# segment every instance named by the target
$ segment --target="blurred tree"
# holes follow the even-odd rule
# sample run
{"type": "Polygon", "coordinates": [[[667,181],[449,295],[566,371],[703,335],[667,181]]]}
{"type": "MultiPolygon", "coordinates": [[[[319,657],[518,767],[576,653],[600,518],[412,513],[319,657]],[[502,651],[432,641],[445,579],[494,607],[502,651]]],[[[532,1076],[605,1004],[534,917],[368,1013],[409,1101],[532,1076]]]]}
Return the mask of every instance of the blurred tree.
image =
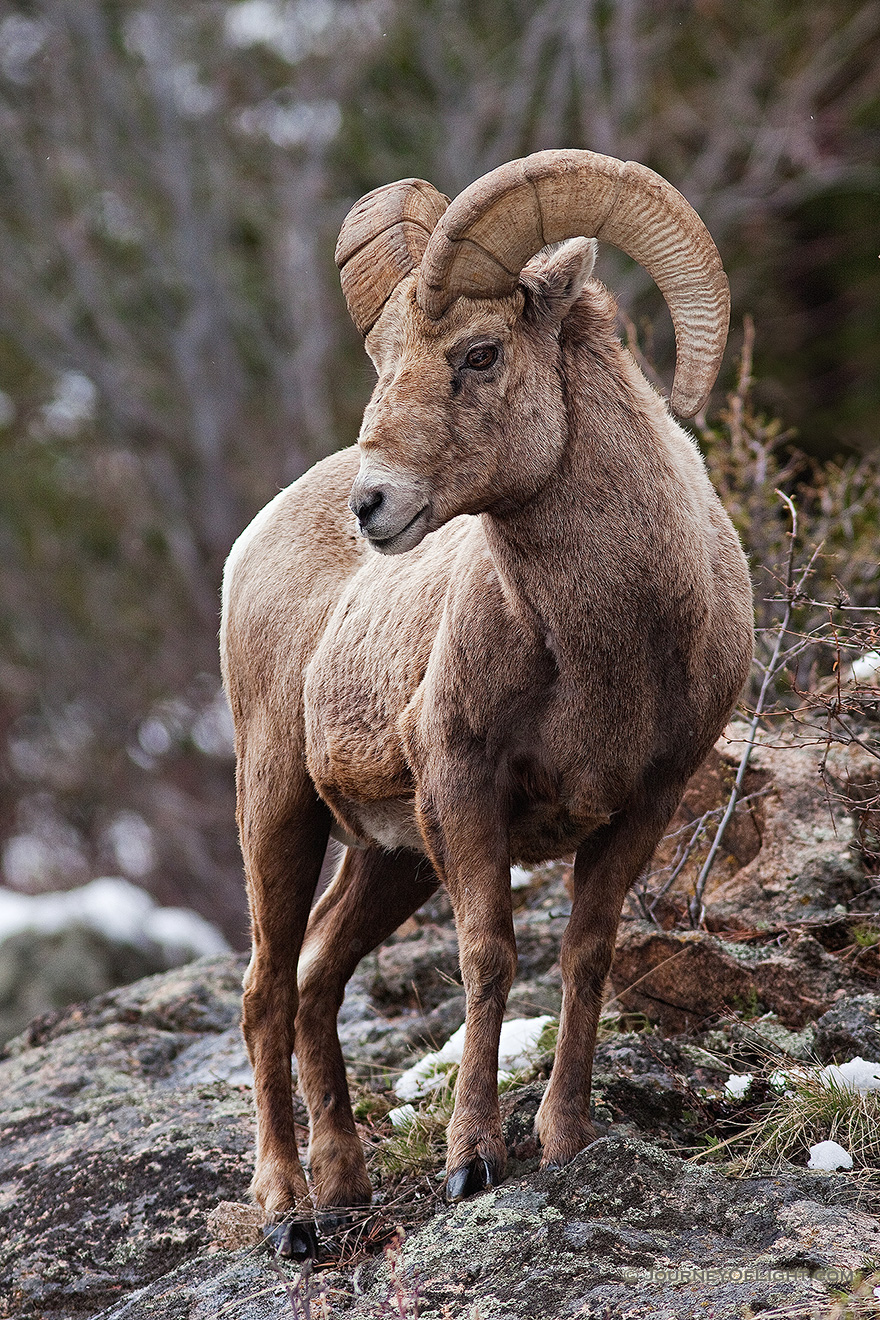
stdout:
{"type": "MultiPolygon", "coordinates": [[[[166,901],[186,901],[221,922],[231,940],[244,937],[240,866],[234,837],[229,732],[216,672],[217,593],[224,554],[253,511],[319,456],[353,437],[372,374],[343,309],[331,257],[341,217],[360,193],[389,179],[419,173],[452,195],[494,164],[535,149],[571,144],[645,161],[674,181],[705,216],[731,272],[736,312],[755,311],[764,400],[798,425],[801,442],[824,454],[874,444],[878,399],[877,133],[880,122],[880,4],[875,0],[667,0],[262,0],[19,0],[0,9],[0,829],[6,882],[39,889],[121,869],[166,901]]],[[[655,331],[651,351],[666,372],[671,367],[671,328],[644,273],[608,249],[602,267],[630,316],[655,331]]]]}

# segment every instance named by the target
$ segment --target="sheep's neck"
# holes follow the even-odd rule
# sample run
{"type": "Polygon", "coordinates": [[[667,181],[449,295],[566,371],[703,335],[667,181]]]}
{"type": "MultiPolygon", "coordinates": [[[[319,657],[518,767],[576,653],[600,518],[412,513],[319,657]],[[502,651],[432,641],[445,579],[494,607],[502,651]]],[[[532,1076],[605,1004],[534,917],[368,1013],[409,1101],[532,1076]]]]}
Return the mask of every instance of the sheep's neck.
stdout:
{"type": "Polygon", "coordinates": [[[668,454],[647,428],[640,434],[633,428],[625,435],[574,437],[563,462],[539,495],[513,514],[503,517],[483,515],[487,542],[510,608],[524,627],[544,635],[562,672],[595,666],[600,657],[640,649],[659,608],[667,609],[671,597],[690,595],[694,585],[691,566],[681,563],[670,544],[670,531],[683,517],[681,477],[670,466],[668,454]]]}

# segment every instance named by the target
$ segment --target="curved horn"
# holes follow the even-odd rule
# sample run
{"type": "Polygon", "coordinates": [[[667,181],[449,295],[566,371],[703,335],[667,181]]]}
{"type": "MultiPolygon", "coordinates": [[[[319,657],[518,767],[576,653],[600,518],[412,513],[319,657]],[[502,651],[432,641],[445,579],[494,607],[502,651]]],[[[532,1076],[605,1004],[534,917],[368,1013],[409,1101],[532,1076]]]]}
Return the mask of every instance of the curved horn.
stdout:
{"type": "Polygon", "coordinates": [[[470,185],[455,199],[435,229],[422,260],[417,293],[418,303],[430,318],[438,319],[458,295],[479,298],[503,296],[515,290],[523,264],[545,245],[582,234],[616,245],[646,269],[663,293],[673,320],[678,355],[670,406],[681,416],[691,416],[703,406],[717,375],[727,336],[730,309],[729,288],[716,247],[703,222],[684,197],[662,177],[646,167],[584,150],[543,151],[501,166],[470,185]]]}
{"type": "Polygon", "coordinates": [[[376,322],[387,300],[400,280],[420,263],[431,234],[450,201],[423,179],[405,179],[375,189],[360,199],[349,212],[340,231],[335,256],[348,309],[358,330],[365,336],[376,322]]]}

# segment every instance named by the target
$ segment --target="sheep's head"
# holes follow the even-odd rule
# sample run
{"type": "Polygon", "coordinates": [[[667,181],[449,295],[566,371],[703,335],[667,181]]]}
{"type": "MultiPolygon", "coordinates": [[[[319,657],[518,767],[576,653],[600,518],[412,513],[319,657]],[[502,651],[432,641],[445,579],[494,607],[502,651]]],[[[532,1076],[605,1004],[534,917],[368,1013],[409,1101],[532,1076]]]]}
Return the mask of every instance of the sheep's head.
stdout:
{"type": "Polygon", "coordinates": [[[341,232],[336,254],[347,303],[380,375],[360,433],[361,467],[350,502],[373,546],[389,554],[406,551],[455,514],[502,508],[506,500],[539,488],[555,462],[563,433],[561,392],[553,361],[557,330],[592,270],[596,243],[580,239],[535,263],[529,260],[547,245],[583,235],[610,241],[640,262],[656,280],[672,312],[678,356],[671,406],[689,416],[703,405],[720,366],[729,318],[729,289],[712,239],[686,200],[658,175],[642,166],[583,151],[551,151],[508,163],[471,185],[452,204],[423,180],[404,180],[369,193],[351,210],[341,232]],[[525,433],[529,446],[515,443],[525,433]]]}

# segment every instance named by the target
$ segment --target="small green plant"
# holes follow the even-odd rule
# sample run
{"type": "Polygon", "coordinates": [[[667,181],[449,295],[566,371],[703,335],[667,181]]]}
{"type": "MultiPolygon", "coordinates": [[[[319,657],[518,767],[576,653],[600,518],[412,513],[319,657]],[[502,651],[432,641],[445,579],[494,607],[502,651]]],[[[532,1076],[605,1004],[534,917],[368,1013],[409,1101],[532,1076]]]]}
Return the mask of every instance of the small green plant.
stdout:
{"type": "Polygon", "coordinates": [[[727,1143],[712,1134],[706,1134],[702,1139],[704,1148],[699,1153],[697,1158],[707,1159],[709,1160],[726,1158],[727,1152],[727,1143]]]}
{"type": "Polygon", "coordinates": [[[360,1122],[366,1123],[382,1121],[393,1106],[390,1096],[363,1089],[354,1097],[352,1106],[354,1118],[360,1122]]]}
{"type": "Polygon", "coordinates": [[[438,1072],[443,1074],[443,1081],[425,1097],[411,1119],[398,1127],[393,1127],[390,1135],[384,1137],[376,1152],[377,1164],[383,1176],[413,1175],[434,1169],[443,1162],[447,1127],[453,1112],[455,1085],[459,1069],[457,1064],[438,1065],[438,1072]]]}
{"type": "Polygon", "coordinates": [[[737,1014],[745,1020],[755,1020],[763,1014],[764,1008],[759,999],[756,988],[752,985],[746,994],[734,996],[732,1006],[737,1014]]]}
{"type": "Polygon", "coordinates": [[[852,931],[853,940],[858,947],[862,949],[870,948],[880,943],[880,929],[873,925],[866,923],[855,927],[852,931]]]}

